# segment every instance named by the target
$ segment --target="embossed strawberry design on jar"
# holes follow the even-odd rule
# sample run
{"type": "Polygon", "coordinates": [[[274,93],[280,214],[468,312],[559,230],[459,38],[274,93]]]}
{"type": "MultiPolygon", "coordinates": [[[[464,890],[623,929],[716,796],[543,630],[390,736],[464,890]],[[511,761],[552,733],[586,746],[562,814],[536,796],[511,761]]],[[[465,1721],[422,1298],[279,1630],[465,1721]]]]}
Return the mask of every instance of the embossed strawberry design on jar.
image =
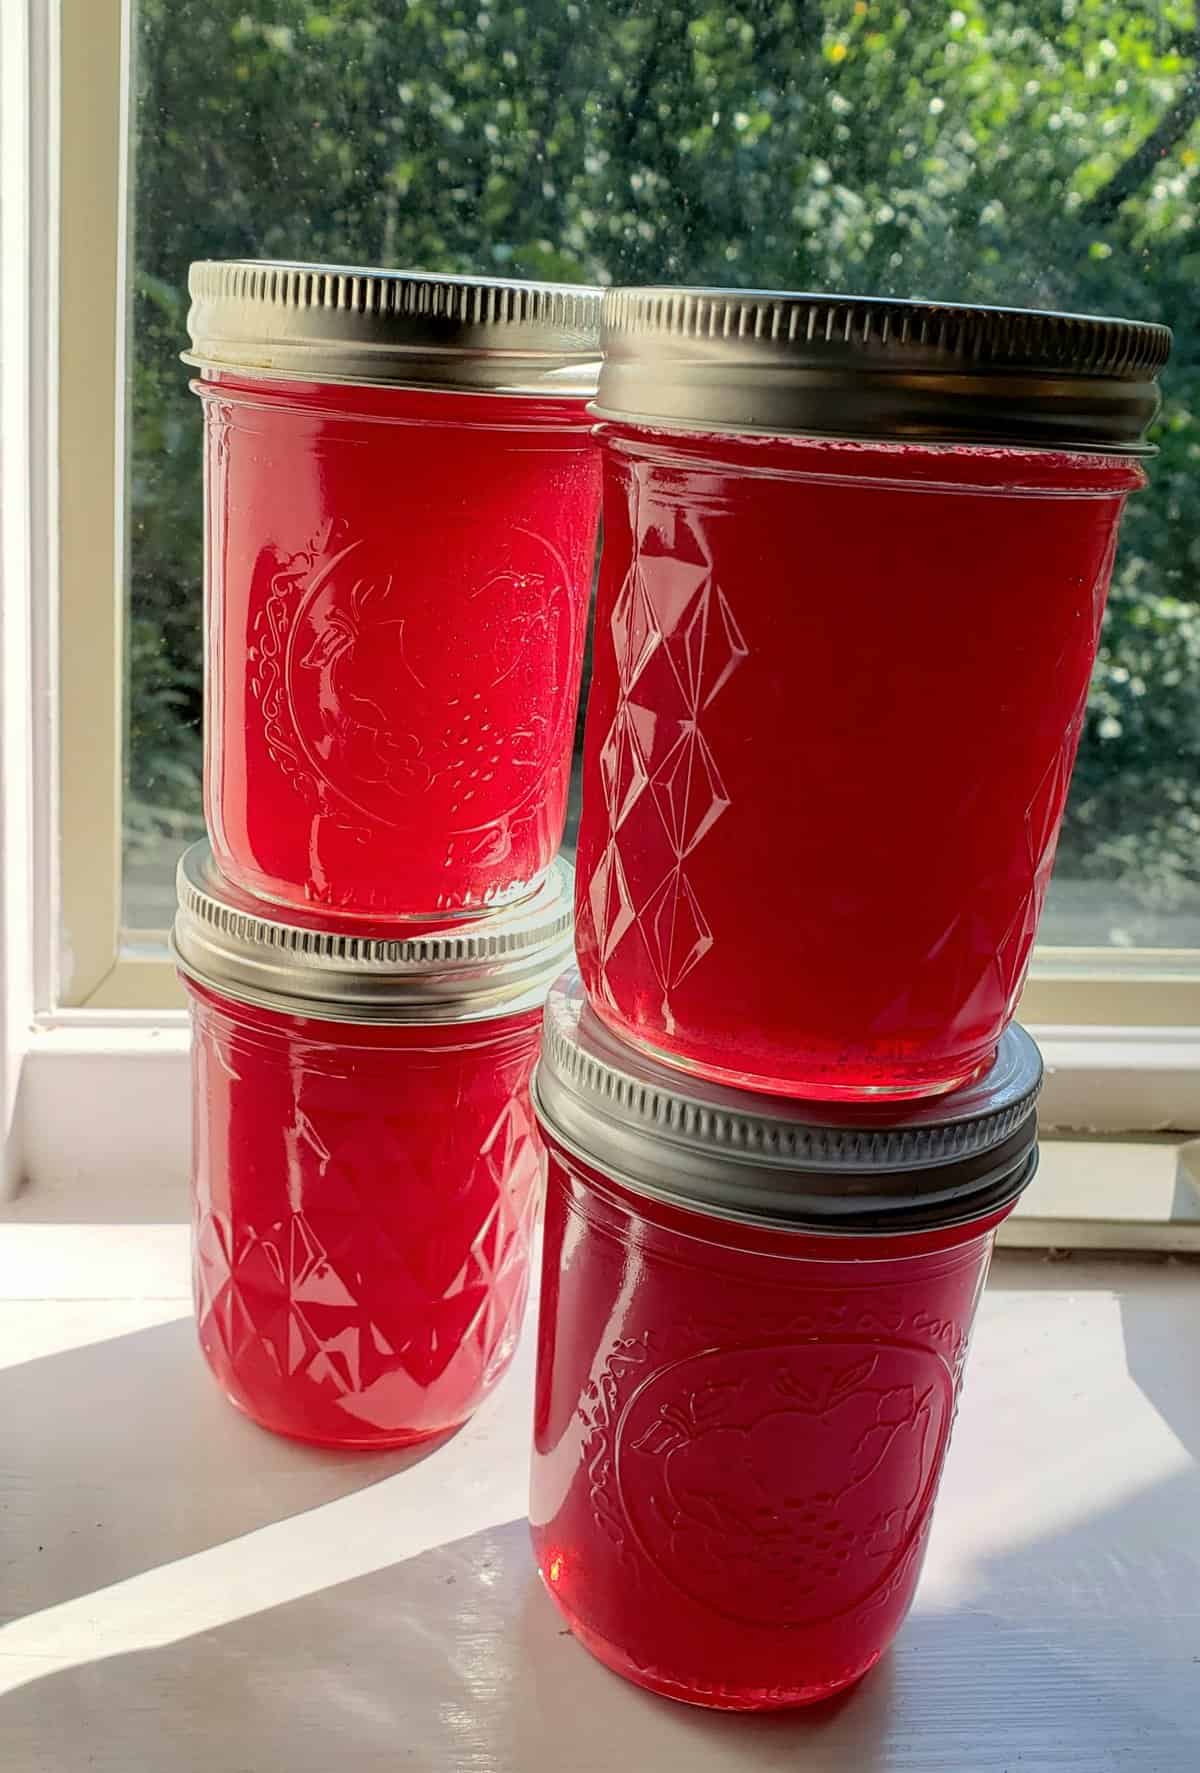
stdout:
{"type": "Polygon", "coordinates": [[[597,374],[598,292],[563,286],[240,262],[193,266],[190,328],[207,420],[206,589],[209,659],[205,802],[216,859],[227,878],[258,897],[355,916],[421,918],[475,912],[522,898],[539,884],[563,833],[598,509],[598,461],[585,408],[597,374]]]}
{"type": "Polygon", "coordinates": [[[453,610],[434,628],[414,620],[394,576],[365,577],[357,544],[341,544],[341,527],[326,532],[273,576],[271,598],[258,622],[260,629],[285,628],[289,634],[279,670],[281,743],[307,773],[315,800],[374,826],[407,828],[410,841],[437,847],[439,858],[455,840],[483,834],[474,851],[498,862],[527,803],[540,793],[569,708],[547,712],[542,673],[547,666],[555,683],[570,676],[576,639],[568,588],[572,577],[564,562],[534,536],[521,539],[522,564],[498,568],[461,604],[459,629],[450,627],[453,610]],[[511,776],[511,819],[500,829],[489,812],[497,778],[511,776]],[[394,723],[398,697],[405,711],[405,726],[394,723]]]}
{"type": "Polygon", "coordinates": [[[1037,1047],[1020,1028],[1008,1030],[988,1076],[939,1103],[841,1110],[742,1093],[680,1075],[617,1041],[587,1006],[579,977],[570,975],[551,991],[533,1096],[549,1155],[530,1515],[544,1585],[583,1644],[625,1677],[669,1696],[719,1708],[762,1709],[818,1701],[863,1676],[901,1627],[918,1579],[974,1316],[995,1232],[1036,1168],[1037,1047]]]}

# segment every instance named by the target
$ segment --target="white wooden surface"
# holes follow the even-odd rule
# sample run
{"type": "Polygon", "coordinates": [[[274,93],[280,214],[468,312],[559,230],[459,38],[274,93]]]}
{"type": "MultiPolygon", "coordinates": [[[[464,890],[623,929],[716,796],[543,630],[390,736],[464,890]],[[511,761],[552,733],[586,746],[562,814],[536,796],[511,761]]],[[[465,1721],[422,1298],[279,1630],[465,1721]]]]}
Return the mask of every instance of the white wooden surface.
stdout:
{"type": "Polygon", "coordinates": [[[217,1396],[192,1346],[182,1226],[0,1224],[0,1766],[8,1773],[253,1773],[423,1769],[462,1773],[715,1773],[719,1769],[803,1769],[805,1773],[1041,1773],[1042,1769],[1192,1773],[1200,1766],[1200,1267],[1000,1257],[982,1309],[962,1411],[918,1603],[892,1655],[854,1694],[817,1712],[752,1719],[713,1716],[645,1696],[597,1667],[563,1630],[533,1577],[523,1518],[532,1347],[472,1426],[427,1456],[346,1458],[307,1452],[257,1432],[217,1396]]]}

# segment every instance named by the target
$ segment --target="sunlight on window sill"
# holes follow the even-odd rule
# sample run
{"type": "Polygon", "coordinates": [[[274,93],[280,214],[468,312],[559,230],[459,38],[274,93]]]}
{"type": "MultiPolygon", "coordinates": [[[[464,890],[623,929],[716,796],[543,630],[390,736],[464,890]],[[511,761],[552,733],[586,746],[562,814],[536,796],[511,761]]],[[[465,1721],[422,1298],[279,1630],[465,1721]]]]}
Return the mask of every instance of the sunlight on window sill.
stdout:
{"type": "MultiPolygon", "coordinates": [[[[756,1759],[746,1725],[649,1703],[606,1674],[574,1644],[536,1587],[525,1520],[533,1342],[528,1330],[512,1373],[467,1429],[425,1455],[326,1456],[259,1432],[226,1404],[202,1367],[189,1315],[187,1226],[0,1225],[0,1406],[23,1483],[9,1496],[2,1705],[13,1767],[93,1765],[103,1773],[159,1764],[163,1716],[172,1717],[172,1764],[183,1773],[224,1765],[289,1765],[308,1773],[336,1761],[367,1765],[399,1739],[421,1765],[443,1765],[450,1728],[454,1761],[534,1773],[559,1765],[567,1741],[573,1773],[606,1773],[617,1760],[672,1773],[730,1773],[756,1759]]],[[[1200,1654],[1195,1522],[1200,1503],[1200,1411],[1191,1360],[1200,1332],[1200,1297],[1190,1265],[1078,1258],[1068,1265],[1002,1252],[983,1300],[926,1570],[913,1613],[883,1666],[833,1712],[785,1725],[833,1773],[903,1762],[925,1766],[1048,1765],[1047,1744],[1064,1742],[1095,1773],[1134,1764],[1180,1773],[1196,1765],[1195,1660],[1200,1654]]]]}

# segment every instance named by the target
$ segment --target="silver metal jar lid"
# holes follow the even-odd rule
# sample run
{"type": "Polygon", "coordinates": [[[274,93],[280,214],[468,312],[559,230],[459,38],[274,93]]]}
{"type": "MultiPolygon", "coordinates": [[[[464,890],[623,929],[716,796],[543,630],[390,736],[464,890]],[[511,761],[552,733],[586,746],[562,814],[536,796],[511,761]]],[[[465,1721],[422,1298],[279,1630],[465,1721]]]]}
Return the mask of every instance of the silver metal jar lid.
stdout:
{"type": "Polygon", "coordinates": [[[546,1005],[542,1052],[532,1088],[536,1110],[548,1133],[572,1154],[639,1194],[694,1211],[775,1228],[873,1234],[911,1231],[965,1223],[1011,1203],[1032,1177],[1037,1163],[1037,1104],[1042,1082],[1042,1060],[1033,1039],[1016,1024],[1005,1033],[990,1072],[951,1095],[915,1102],[854,1106],[792,1101],[717,1086],[668,1068],[615,1039],[588,1007],[579,974],[571,969],[550,990],[546,1005]]]}
{"type": "Polygon", "coordinates": [[[195,261],[189,271],[191,347],[183,361],[206,368],[322,382],[387,385],[452,391],[586,397],[596,390],[601,291],[584,286],[272,261],[195,261]]]}
{"type": "Polygon", "coordinates": [[[571,952],[573,869],[557,859],[541,887],[522,903],[439,926],[434,932],[406,938],[334,932],[286,919],[286,913],[248,898],[219,877],[207,841],[186,850],[177,869],[178,907],[171,946],[183,975],[223,996],[287,1014],[348,1023],[417,1024],[466,1022],[538,1008],[571,952]]]}
{"type": "Polygon", "coordinates": [[[601,340],[604,356],[594,411],[600,417],[668,428],[814,436],[859,440],[1023,446],[1133,455],[1153,453],[1143,437],[1159,406],[1156,375],[1168,357],[1172,334],[1162,325],[1060,313],[847,296],[706,289],[614,288],[605,294],[601,340]]]}

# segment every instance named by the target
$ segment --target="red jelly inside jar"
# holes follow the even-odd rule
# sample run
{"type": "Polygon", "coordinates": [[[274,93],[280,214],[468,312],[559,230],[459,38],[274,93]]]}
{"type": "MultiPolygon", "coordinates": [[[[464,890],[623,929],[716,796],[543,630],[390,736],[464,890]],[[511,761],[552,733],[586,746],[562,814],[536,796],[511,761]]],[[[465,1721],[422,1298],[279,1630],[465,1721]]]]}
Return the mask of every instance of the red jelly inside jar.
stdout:
{"type": "Polygon", "coordinates": [[[466,1421],[502,1375],[517,1344],[527,1291],[529,1242],[540,1185],[540,1148],[526,1093],[537,1045],[538,1013],[465,1028],[349,1028],[253,1010],[192,987],[195,1038],[194,1291],[200,1345],[223,1391],[263,1427],[313,1443],[366,1448],[405,1445],[466,1421]]]}
{"type": "Polygon", "coordinates": [[[421,917],[499,905],[527,894],[544,876],[563,834],[599,500],[599,467],[583,399],[343,386],[212,372],[197,386],[206,408],[208,681],[205,795],[209,830],[222,872],[249,892],[289,905],[312,904],[352,915],[421,917]]]}
{"type": "Polygon", "coordinates": [[[1026,1032],[1010,1028],[987,1075],[950,1099],[904,1105],[822,1108],[684,1078],[616,1040],[587,1006],[577,974],[551,988],[533,1097],[548,1151],[530,1518],[542,1581],[583,1645],[624,1677],[671,1698],[723,1709],[767,1709],[817,1702],[858,1680],[878,1660],[901,1625],[916,1589],[993,1234],[1035,1172],[1040,1056],[1026,1032]]]}
{"type": "Polygon", "coordinates": [[[995,1219],[954,1232],[907,1239],[837,1240],[732,1227],[637,1200],[551,1144],[540,1314],[531,1516],[534,1546],[543,1582],[582,1643],[618,1674],[668,1697],[722,1709],[770,1709],[820,1701],[861,1678],[885,1651],[909,1609],[918,1580],[977,1299],[986,1274],[995,1219]]]}
{"type": "Polygon", "coordinates": [[[586,740],[577,890],[578,954],[598,1014],[641,1048],[712,1079],[813,1099],[920,1096],[951,1089],[985,1069],[1018,1002],[1044,900],[1085,710],[1124,498],[1144,477],[1132,459],[1001,447],[930,447],[657,431],[616,423],[603,426],[605,532],[586,740]]]}
{"type": "Polygon", "coordinates": [[[214,874],[197,847],[182,860],[175,944],[193,1008],[193,1291],[201,1348],[220,1385],[233,1402],[266,1429],[314,1443],[353,1448],[404,1446],[452,1428],[469,1417],[502,1375],[517,1344],[527,1292],[529,1247],[545,1161],[528,1094],[546,986],[563,959],[569,928],[569,870],[558,867],[525,918],[498,912],[494,953],[480,953],[483,935],[440,932],[435,944],[340,936],[307,923],[280,923],[214,874]]]}

